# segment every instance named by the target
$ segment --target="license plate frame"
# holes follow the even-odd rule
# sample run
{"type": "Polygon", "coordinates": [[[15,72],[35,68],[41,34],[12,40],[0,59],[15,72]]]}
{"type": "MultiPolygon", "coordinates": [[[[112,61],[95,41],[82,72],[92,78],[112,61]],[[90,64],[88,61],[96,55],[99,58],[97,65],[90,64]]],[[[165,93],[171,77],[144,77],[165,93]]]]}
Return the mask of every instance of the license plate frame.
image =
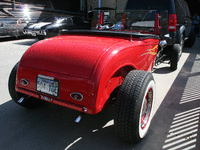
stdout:
{"type": "Polygon", "coordinates": [[[42,75],[38,75],[36,79],[36,91],[37,91],[44,94],[56,97],[59,97],[60,82],[57,80],[55,80],[55,78],[47,76],[42,75]]]}

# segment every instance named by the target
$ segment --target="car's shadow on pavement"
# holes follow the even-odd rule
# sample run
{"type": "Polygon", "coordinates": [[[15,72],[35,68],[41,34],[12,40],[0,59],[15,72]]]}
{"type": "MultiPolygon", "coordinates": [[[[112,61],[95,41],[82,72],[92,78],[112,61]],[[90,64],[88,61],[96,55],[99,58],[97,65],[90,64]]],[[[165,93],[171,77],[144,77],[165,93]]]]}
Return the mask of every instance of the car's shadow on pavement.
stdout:
{"type": "Polygon", "coordinates": [[[20,36],[22,37],[9,37],[1,38],[0,36],[0,42],[13,41],[17,40],[26,39],[28,37],[24,36],[20,36]]]}
{"type": "MultiPolygon", "coordinates": [[[[43,149],[54,150],[75,149],[73,150],[81,149],[85,150],[86,149],[110,150],[111,149],[119,150],[126,149],[138,149],[135,147],[144,145],[146,138],[139,144],[130,144],[124,143],[120,140],[115,132],[115,129],[113,124],[114,112],[114,106],[109,106],[108,108],[96,115],[85,115],[79,124],[74,122],[75,118],[79,115],[79,112],[59,106],[48,103],[43,106],[36,109],[27,109],[17,105],[12,100],[0,105],[0,128],[1,126],[0,135],[0,150],[11,149],[19,150],[24,149],[30,149],[39,150],[43,149]]],[[[149,136],[152,132],[150,129],[149,136]]]]}
{"type": "Polygon", "coordinates": [[[171,67],[161,67],[159,68],[154,68],[154,69],[153,73],[160,74],[167,74],[173,72],[170,68],[171,67]]]}

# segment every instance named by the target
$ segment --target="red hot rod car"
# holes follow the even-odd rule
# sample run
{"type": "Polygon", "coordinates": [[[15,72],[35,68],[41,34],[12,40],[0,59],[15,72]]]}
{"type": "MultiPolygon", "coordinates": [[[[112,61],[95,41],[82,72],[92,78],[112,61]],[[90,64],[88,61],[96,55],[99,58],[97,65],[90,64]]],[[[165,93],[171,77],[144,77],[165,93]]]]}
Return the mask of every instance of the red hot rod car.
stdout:
{"type": "MultiPolygon", "coordinates": [[[[136,31],[132,27],[128,29],[114,30],[85,30],[65,31],[61,32],[59,36],[37,42],[26,51],[19,63],[17,63],[11,72],[9,80],[9,91],[12,98],[19,105],[30,108],[40,105],[42,101],[46,101],[79,111],[82,113],[92,114],[96,114],[103,110],[110,102],[114,102],[116,107],[114,122],[119,137],[126,142],[138,142],[145,137],[148,131],[152,118],[153,109],[155,100],[155,83],[151,71],[157,58],[157,52],[163,49],[166,41],[161,39],[159,32],[159,16],[157,13],[154,21],[149,21],[139,22],[140,26],[140,30],[136,31]],[[145,25],[141,28],[141,22],[145,25]]],[[[80,115],[76,121],[80,121],[80,115]]],[[[123,26],[123,17],[122,24],[123,26]]]]}

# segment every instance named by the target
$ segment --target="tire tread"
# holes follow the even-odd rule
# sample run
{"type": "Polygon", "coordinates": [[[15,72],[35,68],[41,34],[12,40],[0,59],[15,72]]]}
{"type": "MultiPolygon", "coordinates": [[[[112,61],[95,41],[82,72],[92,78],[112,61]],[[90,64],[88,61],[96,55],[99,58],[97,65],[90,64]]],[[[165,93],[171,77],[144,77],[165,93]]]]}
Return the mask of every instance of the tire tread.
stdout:
{"type": "Polygon", "coordinates": [[[126,77],[120,89],[117,100],[115,112],[115,121],[116,131],[117,131],[120,138],[126,142],[131,143],[135,142],[135,143],[140,141],[141,139],[140,140],[138,133],[136,132],[138,129],[137,122],[139,116],[138,112],[140,112],[141,107],[138,107],[138,104],[141,103],[139,99],[142,88],[143,82],[144,84],[145,78],[151,73],[139,70],[134,70],[129,73],[126,77]],[[135,136],[132,135],[137,135],[135,136]]]}

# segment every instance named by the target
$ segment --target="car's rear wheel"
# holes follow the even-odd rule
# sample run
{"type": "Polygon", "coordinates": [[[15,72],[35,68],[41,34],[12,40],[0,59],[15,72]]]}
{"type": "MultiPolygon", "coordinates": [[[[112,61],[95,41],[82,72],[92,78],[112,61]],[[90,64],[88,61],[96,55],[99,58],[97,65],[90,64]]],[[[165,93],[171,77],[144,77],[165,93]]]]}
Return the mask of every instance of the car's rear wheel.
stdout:
{"type": "Polygon", "coordinates": [[[196,35],[194,31],[192,31],[190,38],[185,41],[185,46],[188,47],[192,47],[195,43],[196,39],[196,35]]]}
{"type": "Polygon", "coordinates": [[[115,120],[115,122],[116,130],[120,138],[124,141],[130,143],[136,143],[140,141],[144,138],[148,131],[152,119],[155,97],[155,83],[152,74],[148,72],[136,70],[135,71],[131,71],[126,77],[124,80],[122,85],[119,91],[116,103],[115,120]]]}
{"type": "Polygon", "coordinates": [[[174,44],[174,45],[171,52],[170,61],[170,69],[172,70],[176,70],[178,67],[178,62],[182,53],[180,44],[174,44]]]}
{"type": "Polygon", "coordinates": [[[15,90],[16,78],[16,77],[18,66],[19,63],[17,63],[13,68],[10,74],[8,84],[8,88],[10,95],[14,102],[15,102],[21,106],[29,108],[34,108],[39,106],[44,103],[43,101],[32,97],[28,97],[27,95],[20,93],[15,90]],[[26,98],[22,101],[19,101],[22,97],[26,98]]]}

